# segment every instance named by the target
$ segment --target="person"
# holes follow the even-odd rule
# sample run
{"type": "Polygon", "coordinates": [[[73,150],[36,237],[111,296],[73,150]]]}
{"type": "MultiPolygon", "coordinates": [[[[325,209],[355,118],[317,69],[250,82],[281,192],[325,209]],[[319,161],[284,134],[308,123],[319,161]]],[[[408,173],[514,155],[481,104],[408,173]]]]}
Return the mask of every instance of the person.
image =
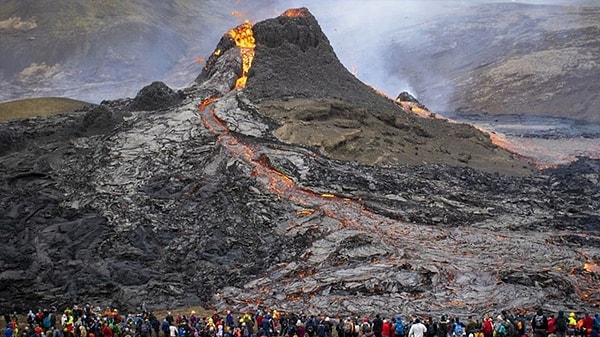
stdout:
{"type": "Polygon", "coordinates": [[[391,336],[392,332],[392,326],[391,322],[387,319],[385,319],[383,320],[382,331],[382,337],[393,337],[391,336]]]}
{"type": "Polygon", "coordinates": [[[537,313],[533,318],[531,322],[531,325],[534,333],[536,337],[546,337],[548,326],[548,320],[546,316],[544,314],[542,309],[538,309],[537,313]]]}
{"type": "Polygon", "coordinates": [[[555,337],[555,329],[556,331],[555,323],[555,319],[553,315],[552,315],[548,318],[548,322],[547,333],[549,335],[554,335],[555,337]]]}
{"type": "Polygon", "coordinates": [[[189,321],[188,323],[191,329],[197,328],[196,327],[199,321],[199,318],[195,310],[193,310],[190,312],[189,321]]]}
{"type": "Polygon", "coordinates": [[[162,323],[161,325],[161,329],[163,333],[163,337],[170,337],[170,325],[171,325],[167,319],[165,318],[162,323]]]}
{"type": "Polygon", "coordinates": [[[583,319],[583,329],[586,336],[590,336],[593,328],[593,319],[590,315],[589,313],[586,313],[583,319]]]}
{"type": "Polygon", "coordinates": [[[404,324],[400,315],[398,315],[394,324],[394,337],[404,337],[405,328],[404,324]]]}
{"type": "Polygon", "coordinates": [[[103,337],[113,337],[113,331],[107,323],[104,323],[104,325],[101,332],[103,337]]]}
{"type": "Polygon", "coordinates": [[[567,318],[564,313],[564,311],[560,310],[555,320],[555,325],[554,323],[555,329],[555,333],[557,337],[566,337],[566,335],[568,324],[567,318]]]}
{"type": "Polygon", "coordinates": [[[225,323],[227,326],[231,328],[234,327],[235,323],[234,324],[234,319],[233,315],[230,310],[227,310],[226,312],[225,323]]]}
{"type": "Polygon", "coordinates": [[[572,337],[574,336],[576,332],[577,326],[576,314],[573,312],[572,312],[569,314],[567,327],[567,333],[568,337],[572,337]]]}
{"type": "Polygon", "coordinates": [[[521,311],[520,313],[518,313],[514,323],[517,334],[518,337],[526,335],[526,319],[521,311]]]}
{"type": "Polygon", "coordinates": [[[6,326],[6,328],[4,332],[4,337],[13,337],[13,330],[11,325],[9,321],[6,326]]]}
{"type": "Polygon", "coordinates": [[[456,337],[461,337],[465,336],[465,328],[463,323],[461,322],[460,321],[458,317],[456,317],[454,321],[453,330],[452,335],[456,337]]]}
{"type": "Polygon", "coordinates": [[[372,327],[375,337],[382,337],[383,324],[383,320],[381,318],[379,314],[376,314],[375,318],[372,323],[372,327]]]}
{"type": "Polygon", "coordinates": [[[261,325],[264,332],[267,337],[271,337],[271,335],[274,331],[274,329],[272,320],[273,320],[271,315],[269,312],[265,312],[267,313],[262,317],[261,325]]]}
{"type": "Polygon", "coordinates": [[[424,337],[424,336],[427,331],[427,327],[419,321],[421,320],[417,318],[411,326],[410,331],[409,329],[408,337],[424,337]]]}
{"type": "Polygon", "coordinates": [[[306,335],[307,333],[308,337],[314,337],[315,335],[317,325],[317,321],[315,315],[311,315],[309,319],[307,319],[304,325],[305,325],[306,335]]]}
{"type": "Polygon", "coordinates": [[[296,323],[296,327],[297,335],[299,337],[304,337],[306,333],[306,330],[304,325],[300,319],[298,319],[296,323]]]}
{"type": "Polygon", "coordinates": [[[165,319],[169,324],[169,325],[173,324],[174,320],[174,318],[171,312],[168,312],[165,318],[165,319]]]}
{"type": "Polygon", "coordinates": [[[493,336],[494,328],[491,317],[488,314],[484,320],[483,324],[482,325],[481,330],[484,335],[484,337],[491,337],[493,336]]]}
{"type": "Polygon", "coordinates": [[[179,333],[177,326],[173,325],[175,324],[170,324],[169,329],[169,337],[178,337],[179,333]]]}
{"type": "Polygon", "coordinates": [[[372,327],[371,323],[367,317],[366,317],[364,318],[363,319],[360,328],[360,332],[362,336],[364,336],[368,334],[372,334],[372,327]]]}
{"type": "Polygon", "coordinates": [[[496,317],[496,321],[494,325],[494,336],[497,337],[506,337],[508,336],[508,332],[505,325],[505,320],[503,315],[499,315],[496,317]]]}

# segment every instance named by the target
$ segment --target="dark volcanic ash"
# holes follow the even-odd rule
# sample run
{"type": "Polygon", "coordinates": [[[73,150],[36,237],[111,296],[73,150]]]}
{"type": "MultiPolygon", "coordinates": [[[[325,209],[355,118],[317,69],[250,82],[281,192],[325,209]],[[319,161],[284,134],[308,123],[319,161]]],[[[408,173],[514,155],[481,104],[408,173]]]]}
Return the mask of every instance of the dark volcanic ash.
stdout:
{"type": "MultiPolygon", "coordinates": [[[[2,148],[0,164],[0,233],[5,248],[0,253],[0,304],[22,308],[43,304],[99,303],[129,310],[145,303],[152,309],[201,304],[243,310],[260,303],[278,309],[330,313],[368,313],[384,311],[404,313],[462,313],[517,308],[588,310],[599,303],[597,266],[599,262],[600,163],[584,157],[572,165],[540,172],[516,167],[517,176],[490,171],[491,166],[525,165],[516,159],[500,161],[495,153],[503,152],[472,127],[412,116],[351,77],[337,62],[314,17],[305,9],[300,17],[282,16],[255,24],[256,52],[246,89],[231,90],[240,71],[240,52],[225,34],[217,48],[222,50],[199,78],[199,84],[180,92],[181,103],[138,111],[130,100],[106,102],[91,111],[0,124],[0,139],[7,145],[2,148]],[[450,149],[442,161],[408,165],[400,160],[377,165],[366,153],[400,146],[384,142],[387,138],[352,138],[348,134],[370,135],[396,133],[423,157],[430,151],[433,159],[440,141],[470,146],[471,160],[450,149]],[[349,136],[335,146],[312,141],[296,142],[281,135],[287,122],[293,130],[305,122],[320,139],[349,136]],[[369,151],[354,151],[354,160],[331,159],[364,145],[369,151]],[[302,73],[287,73],[285,65],[302,73]],[[293,59],[305,67],[288,64],[293,59]]],[[[149,95],[171,92],[163,89],[145,91],[149,95]]],[[[148,102],[158,101],[140,94],[139,99],[148,102]]]]}

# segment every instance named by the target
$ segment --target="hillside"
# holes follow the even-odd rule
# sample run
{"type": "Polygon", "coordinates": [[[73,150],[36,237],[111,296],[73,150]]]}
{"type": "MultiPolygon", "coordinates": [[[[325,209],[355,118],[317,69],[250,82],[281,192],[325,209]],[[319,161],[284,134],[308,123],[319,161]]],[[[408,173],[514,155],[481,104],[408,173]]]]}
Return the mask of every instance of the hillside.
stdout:
{"type": "Polygon", "coordinates": [[[18,100],[0,103],[0,122],[16,119],[21,119],[30,117],[43,116],[52,114],[69,113],[89,107],[92,104],[80,101],[65,98],[53,97],[48,97],[44,98],[35,98],[18,100]]]}
{"type": "Polygon", "coordinates": [[[600,85],[596,79],[600,77],[600,7],[589,2],[584,5],[530,5],[514,3],[483,4],[475,5],[421,23],[413,28],[416,32],[399,31],[390,33],[395,39],[384,51],[388,70],[400,77],[408,77],[419,98],[437,111],[460,112],[468,114],[516,114],[565,117],[596,122],[600,122],[600,85]]]}

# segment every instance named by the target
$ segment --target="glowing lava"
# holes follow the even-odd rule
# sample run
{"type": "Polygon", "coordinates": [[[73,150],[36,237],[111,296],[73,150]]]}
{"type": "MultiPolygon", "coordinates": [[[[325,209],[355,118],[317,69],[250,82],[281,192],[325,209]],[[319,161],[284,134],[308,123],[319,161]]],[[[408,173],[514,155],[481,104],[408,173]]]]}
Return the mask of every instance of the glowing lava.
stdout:
{"type": "Polygon", "coordinates": [[[242,61],[242,74],[236,81],[235,88],[244,88],[246,85],[248,75],[255,53],[255,39],[253,35],[252,26],[247,19],[242,25],[228,31],[228,33],[240,49],[242,61]]]}
{"type": "Polygon", "coordinates": [[[591,273],[600,273],[600,266],[596,264],[589,263],[585,263],[583,268],[587,271],[591,273]]]}
{"type": "Polygon", "coordinates": [[[305,8],[293,8],[286,10],[283,14],[283,16],[292,17],[298,17],[303,16],[307,13],[307,9],[305,8]]]}

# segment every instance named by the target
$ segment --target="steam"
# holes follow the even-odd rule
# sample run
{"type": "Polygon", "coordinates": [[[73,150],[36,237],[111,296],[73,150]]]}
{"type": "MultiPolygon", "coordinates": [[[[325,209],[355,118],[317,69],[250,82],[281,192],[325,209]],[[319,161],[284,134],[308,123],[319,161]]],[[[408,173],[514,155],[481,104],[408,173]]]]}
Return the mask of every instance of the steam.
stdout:
{"type": "MultiPolygon", "coordinates": [[[[432,33],[425,28],[441,20],[451,24],[455,13],[464,13],[478,5],[496,2],[489,0],[407,0],[401,1],[379,0],[362,1],[356,0],[252,0],[209,0],[192,3],[180,0],[168,4],[160,2],[145,6],[133,7],[144,23],[110,27],[105,33],[87,37],[81,41],[37,39],[24,41],[31,50],[53,50],[53,53],[13,55],[15,48],[1,50],[12,63],[0,71],[0,101],[31,96],[67,96],[93,102],[109,99],[134,96],[138,89],[157,79],[175,88],[186,87],[201,72],[203,64],[195,62],[197,58],[207,59],[224,33],[248,19],[253,23],[276,16],[293,7],[307,7],[316,17],[342,63],[361,80],[393,98],[402,91],[408,91],[420,100],[426,95],[425,104],[437,111],[445,110],[444,104],[456,89],[449,85],[446,70],[417,54],[412,46],[421,46],[429,41],[432,33]],[[61,64],[65,76],[51,76],[43,85],[34,83],[24,86],[16,76],[33,64],[61,64]]],[[[597,6],[597,0],[528,0],[519,3],[554,5],[580,4],[597,6]]],[[[0,21],[0,27],[34,28],[33,22],[11,19],[0,21]]],[[[57,20],[55,16],[44,20],[57,20]]],[[[35,13],[41,17],[46,13],[35,13]]]]}
{"type": "MultiPolygon", "coordinates": [[[[446,24],[461,24],[455,16],[477,10],[478,5],[506,2],[487,0],[412,0],[398,1],[376,0],[369,1],[347,0],[333,0],[329,1],[309,0],[286,1],[280,0],[276,3],[280,8],[279,13],[289,7],[307,7],[316,17],[335,50],[341,62],[362,81],[382,91],[389,97],[394,98],[402,91],[408,91],[420,100],[423,95],[427,96],[426,106],[438,111],[448,111],[446,104],[456,88],[452,87],[447,77],[447,69],[415,53],[415,46],[423,46],[432,38],[430,34],[438,34],[428,30],[432,24],[442,20],[446,24]]],[[[559,5],[592,4],[594,0],[529,0],[513,1],[515,3],[542,5],[559,5]]],[[[453,47],[435,45],[431,51],[453,47]]],[[[451,60],[459,64],[461,60],[451,60]]],[[[468,49],[462,53],[470,53],[468,49]]]]}

